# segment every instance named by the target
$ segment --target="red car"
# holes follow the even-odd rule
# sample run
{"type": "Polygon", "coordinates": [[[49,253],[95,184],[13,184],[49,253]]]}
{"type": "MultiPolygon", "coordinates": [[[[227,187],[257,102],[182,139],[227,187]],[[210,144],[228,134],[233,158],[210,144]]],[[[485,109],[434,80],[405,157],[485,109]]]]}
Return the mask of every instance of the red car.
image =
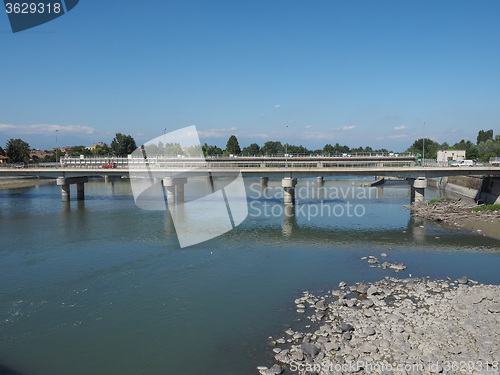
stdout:
{"type": "Polygon", "coordinates": [[[116,163],[108,163],[106,164],[105,164],[101,167],[106,169],[111,168],[116,168],[116,163]]]}

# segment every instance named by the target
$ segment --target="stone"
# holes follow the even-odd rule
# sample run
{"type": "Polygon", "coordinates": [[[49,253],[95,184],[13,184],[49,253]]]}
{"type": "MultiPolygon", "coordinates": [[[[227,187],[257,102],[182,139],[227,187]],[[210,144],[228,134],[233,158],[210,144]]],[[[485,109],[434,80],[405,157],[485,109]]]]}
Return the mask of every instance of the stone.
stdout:
{"type": "Polygon", "coordinates": [[[348,323],[344,323],[344,322],[340,324],[339,327],[342,333],[347,332],[349,332],[354,331],[354,327],[350,324],[348,323]]]}
{"type": "Polygon", "coordinates": [[[493,304],[488,307],[488,311],[492,313],[500,313],[500,304],[493,304]]]}
{"type": "Polygon", "coordinates": [[[282,373],[283,371],[282,367],[276,364],[274,364],[269,370],[272,374],[277,375],[282,373]]]}
{"type": "Polygon", "coordinates": [[[317,355],[320,351],[318,347],[316,345],[309,343],[302,343],[301,346],[301,348],[304,354],[313,357],[317,355]]]}
{"type": "Polygon", "coordinates": [[[468,282],[468,278],[465,276],[462,277],[458,279],[457,278],[457,283],[460,284],[467,284],[468,282]]]}
{"type": "Polygon", "coordinates": [[[364,342],[360,347],[359,350],[364,353],[370,353],[378,351],[378,349],[372,344],[368,342],[364,342]]]}

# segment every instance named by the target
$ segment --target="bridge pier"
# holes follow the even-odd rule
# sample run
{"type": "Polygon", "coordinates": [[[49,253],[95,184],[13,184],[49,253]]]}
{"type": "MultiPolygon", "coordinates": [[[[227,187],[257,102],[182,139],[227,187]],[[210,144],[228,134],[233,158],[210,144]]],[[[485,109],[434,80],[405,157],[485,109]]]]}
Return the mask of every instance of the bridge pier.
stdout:
{"type": "Polygon", "coordinates": [[[268,186],[269,177],[260,177],[260,187],[261,191],[267,188],[268,186]]]}
{"type": "Polygon", "coordinates": [[[72,178],[59,177],[56,181],[57,186],[61,186],[62,198],[62,202],[66,202],[70,201],[70,184],[77,184],[77,200],[84,200],[84,183],[88,182],[88,177],[70,177],[72,178]]]}
{"type": "Polygon", "coordinates": [[[163,186],[165,187],[167,198],[167,204],[175,204],[177,201],[177,204],[184,203],[184,186],[187,182],[187,178],[174,178],[168,177],[163,179],[163,186]]]}
{"type": "Polygon", "coordinates": [[[408,181],[411,187],[411,204],[415,204],[424,202],[425,194],[425,189],[427,186],[427,179],[424,177],[418,177],[417,179],[409,178],[408,181]]]}
{"type": "Polygon", "coordinates": [[[284,189],[284,204],[285,206],[290,205],[295,205],[295,187],[297,183],[297,179],[295,178],[287,177],[282,180],[282,186],[284,189]]]}

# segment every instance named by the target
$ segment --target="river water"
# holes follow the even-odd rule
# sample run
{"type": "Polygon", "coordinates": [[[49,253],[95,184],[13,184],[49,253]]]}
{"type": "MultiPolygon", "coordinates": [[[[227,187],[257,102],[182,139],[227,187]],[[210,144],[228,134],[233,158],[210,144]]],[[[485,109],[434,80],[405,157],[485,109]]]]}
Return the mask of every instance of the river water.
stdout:
{"type": "MultiPolygon", "coordinates": [[[[438,278],[467,276],[484,283],[500,283],[500,241],[477,234],[440,228],[413,218],[402,206],[409,203],[410,193],[405,183],[393,183],[380,188],[359,187],[368,180],[338,178],[325,181],[326,194],[322,201],[314,196],[313,180],[300,180],[295,216],[284,215],[279,181],[270,181],[266,196],[260,193],[257,180],[246,180],[250,215],[241,225],[222,236],[188,248],[180,249],[171,220],[165,212],[142,210],[134,205],[129,180],[92,180],[86,184],[86,200],[62,203],[60,186],[44,185],[32,188],[0,191],[0,375],[10,369],[24,375],[172,374],[237,375],[256,374],[258,365],[273,365],[268,336],[280,333],[298,320],[293,301],[305,290],[315,291],[332,289],[340,282],[376,281],[386,276],[428,276],[438,278]],[[401,273],[371,267],[360,257],[388,253],[387,261],[404,262],[409,267],[401,273]]],[[[428,188],[425,199],[441,197],[443,192],[428,188]]]]}

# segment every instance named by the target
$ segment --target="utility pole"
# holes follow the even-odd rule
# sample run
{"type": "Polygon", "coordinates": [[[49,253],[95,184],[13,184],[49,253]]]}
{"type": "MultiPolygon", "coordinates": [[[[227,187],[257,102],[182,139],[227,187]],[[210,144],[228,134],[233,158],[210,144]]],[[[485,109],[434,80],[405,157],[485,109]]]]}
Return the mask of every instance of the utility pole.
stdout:
{"type": "Polygon", "coordinates": [[[56,164],[58,161],[58,139],[57,137],[58,133],[58,129],[55,130],[56,140],[56,164]]]}
{"type": "Polygon", "coordinates": [[[424,158],[425,152],[425,127],[426,121],[424,121],[423,124],[423,147],[422,152],[423,150],[422,157],[422,168],[424,165],[425,156],[424,158]]]}

